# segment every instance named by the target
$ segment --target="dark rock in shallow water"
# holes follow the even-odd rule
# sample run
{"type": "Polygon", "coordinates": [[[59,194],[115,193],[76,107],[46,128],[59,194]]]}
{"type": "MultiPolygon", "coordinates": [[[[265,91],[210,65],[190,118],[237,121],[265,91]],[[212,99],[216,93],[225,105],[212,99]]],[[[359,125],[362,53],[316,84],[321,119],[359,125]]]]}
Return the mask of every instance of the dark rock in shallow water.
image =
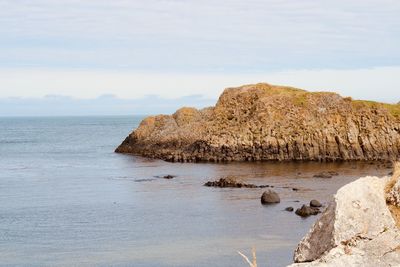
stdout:
{"type": "Polygon", "coordinates": [[[275,191],[269,190],[263,193],[261,197],[261,202],[262,204],[266,204],[279,203],[280,202],[280,198],[278,194],[275,191]]]}
{"type": "Polygon", "coordinates": [[[168,179],[172,179],[176,177],[175,175],[164,175],[160,176],[155,176],[153,177],[159,178],[168,179]]]}
{"type": "Polygon", "coordinates": [[[317,200],[314,199],[310,201],[310,207],[318,208],[323,206],[322,205],[318,200],[317,200]]]}
{"type": "Polygon", "coordinates": [[[295,213],[298,215],[302,217],[307,217],[311,215],[318,215],[316,214],[320,213],[319,209],[311,207],[304,205],[299,209],[297,209],[295,213]]]}
{"type": "Polygon", "coordinates": [[[294,210],[294,208],[292,207],[288,207],[284,209],[286,210],[285,211],[293,212],[294,210]]]}
{"type": "Polygon", "coordinates": [[[204,186],[210,187],[214,187],[227,188],[227,187],[234,188],[261,188],[270,187],[267,185],[262,185],[258,186],[253,184],[248,184],[244,183],[241,181],[239,181],[232,177],[228,177],[224,178],[221,178],[217,181],[209,181],[204,184],[204,186]]]}
{"type": "Polygon", "coordinates": [[[333,178],[331,177],[336,176],[340,174],[338,173],[333,171],[329,171],[327,172],[322,172],[314,175],[313,177],[316,178],[333,178]]]}
{"type": "Polygon", "coordinates": [[[327,173],[318,173],[320,174],[316,174],[312,177],[317,178],[332,178],[332,175],[331,175],[327,173]]]}

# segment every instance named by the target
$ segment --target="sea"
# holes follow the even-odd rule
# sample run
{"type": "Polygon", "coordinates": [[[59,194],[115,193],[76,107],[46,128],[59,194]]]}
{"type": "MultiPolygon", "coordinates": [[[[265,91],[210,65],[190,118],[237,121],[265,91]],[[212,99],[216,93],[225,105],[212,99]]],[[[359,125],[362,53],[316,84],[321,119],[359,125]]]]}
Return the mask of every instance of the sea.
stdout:
{"type": "Polygon", "coordinates": [[[159,267],[182,266],[249,266],[237,252],[250,256],[253,248],[256,252],[258,267],[286,266],[291,263],[295,247],[319,216],[302,218],[284,209],[289,206],[297,208],[315,198],[326,206],[340,187],[362,176],[372,175],[383,176],[391,172],[387,165],[372,163],[263,162],[229,163],[172,163],[130,155],[118,154],[113,151],[142,120],[143,116],[99,116],[92,117],[0,117],[0,266],[155,266],[159,267]],[[265,206],[261,205],[260,198],[265,188],[212,188],[203,186],[205,182],[232,176],[245,182],[260,185],[270,185],[280,195],[281,203],[265,206]],[[335,171],[340,174],[331,178],[313,178],[315,174],[322,171],[335,171]],[[164,174],[176,176],[172,179],[163,179],[164,174]]]}

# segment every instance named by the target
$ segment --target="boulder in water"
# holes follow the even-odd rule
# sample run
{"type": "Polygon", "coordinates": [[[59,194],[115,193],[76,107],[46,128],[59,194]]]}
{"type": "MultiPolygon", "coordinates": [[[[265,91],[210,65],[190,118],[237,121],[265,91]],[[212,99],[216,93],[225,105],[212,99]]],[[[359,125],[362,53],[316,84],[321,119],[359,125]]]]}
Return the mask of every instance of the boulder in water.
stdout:
{"type": "Polygon", "coordinates": [[[280,203],[280,198],[278,194],[274,191],[272,190],[268,190],[264,192],[261,197],[261,203],[263,204],[267,204],[280,203]]]}

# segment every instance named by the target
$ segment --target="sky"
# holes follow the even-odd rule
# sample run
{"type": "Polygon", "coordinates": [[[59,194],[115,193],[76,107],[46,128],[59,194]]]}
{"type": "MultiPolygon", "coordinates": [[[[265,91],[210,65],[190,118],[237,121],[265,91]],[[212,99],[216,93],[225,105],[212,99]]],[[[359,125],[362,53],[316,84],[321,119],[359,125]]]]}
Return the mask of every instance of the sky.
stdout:
{"type": "Polygon", "coordinates": [[[75,108],[60,109],[60,115],[117,114],[133,114],[170,113],[181,105],[189,105],[200,107],[214,104],[224,88],[259,82],[294,86],[312,91],[332,91],[358,99],[364,99],[395,103],[400,100],[400,1],[386,0],[340,0],[330,1],[248,0],[244,1],[232,0],[145,0],[0,0],[0,116],[50,114],[62,102],[75,108]]]}

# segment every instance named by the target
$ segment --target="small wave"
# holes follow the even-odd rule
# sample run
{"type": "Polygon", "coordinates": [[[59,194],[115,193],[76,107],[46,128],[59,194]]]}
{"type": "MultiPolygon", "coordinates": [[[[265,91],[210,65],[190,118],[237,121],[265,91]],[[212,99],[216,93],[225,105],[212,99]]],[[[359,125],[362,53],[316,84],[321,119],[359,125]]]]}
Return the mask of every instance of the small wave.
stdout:
{"type": "Polygon", "coordinates": [[[136,182],[148,182],[158,180],[155,178],[144,178],[136,179],[132,177],[124,176],[120,176],[122,177],[115,177],[110,179],[115,180],[128,180],[136,182]]]}
{"type": "Polygon", "coordinates": [[[153,181],[157,180],[153,178],[148,178],[146,179],[135,179],[134,182],[147,182],[153,181]]]}
{"type": "Polygon", "coordinates": [[[32,140],[0,140],[0,144],[22,144],[35,143],[38,141],[32,140]]]}
{"type": "Polygon", "coordinates": [[[10,170],[22,170],[31,169],[31,167],[25,166],[15,166],[11,167],[7,167],[3,169],[10,170]]]}

